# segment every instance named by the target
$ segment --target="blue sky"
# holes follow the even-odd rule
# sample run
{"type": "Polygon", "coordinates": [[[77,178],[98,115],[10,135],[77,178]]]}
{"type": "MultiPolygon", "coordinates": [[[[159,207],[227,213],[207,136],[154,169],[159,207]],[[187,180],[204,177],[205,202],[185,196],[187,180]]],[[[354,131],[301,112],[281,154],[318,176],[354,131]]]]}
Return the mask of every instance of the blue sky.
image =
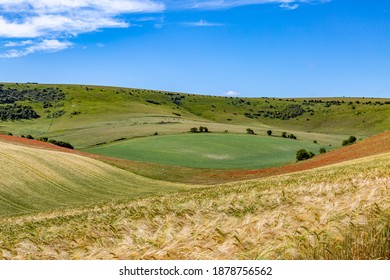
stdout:
{"type": "Polygon", "coordinates": [[[390,97],[390,1],[342,0],[187,0],[180,1],[164,0],[0,0],[0,80],[4,82],[28,82],[108,85],[216,95],[288,97],[362,96],[371,97],[390,97]]]}

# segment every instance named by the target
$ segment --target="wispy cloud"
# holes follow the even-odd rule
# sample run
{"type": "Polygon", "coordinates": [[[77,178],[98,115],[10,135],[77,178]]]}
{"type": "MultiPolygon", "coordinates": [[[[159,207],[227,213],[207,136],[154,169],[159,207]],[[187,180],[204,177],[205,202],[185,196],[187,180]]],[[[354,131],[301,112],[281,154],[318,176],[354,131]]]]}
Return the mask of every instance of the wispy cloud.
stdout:
{"type": "Polygon", "coordinates": [[[223,26],[225,25],[221,23],[217,23],[209,22],[205,20],[202,19],[196,22],[190,22],[182,23],[182,25],[194,27],[212,27],[219,26],[223,26]]]}
{"type": "Polygon", "coordinates": [[[240,94],[239,92],[230,90],[230,91],[225,92],[224,95],[231,96],[236,96],[240,94]]]}
{"type": "Polygon", "coordinates": [[[31,40],[18,43],[6,43],[10,47],[17,47],[24,46],[18,49],[14,48],[8,50],[0,55],[1,58],[13,58],[20,57],[37,52],[55,52],[63,50],[72,46],[73,44],[67,41],[60,41],[56,39],[46,39],[39,41],[33,41],[31,40]]]}
{"type": "Polygon", "coordinates": [[[224,9],[236,7],[249,5],[266,4],[279,4],[280,8],[290,9],[290,10],[298,8],[302,4],[310,4],[330,2],[332,0],[186,0],[180,1],[170,0],[166,0],[165,2],[168,8],[187,9],[224,9]]]}
{"type": "Polygon", "coordinates": [[[72,45],[67,41],[63,41],[63,38],[68,38],[79,34],[96,31],[106,28],[125,28],[131,25],[119,17],[124,14],[160,12],[164,10],[165,6],[163,3],[151,0],[38,0],[0,0],[0,38],[19,39],[35,39],[29,42],[30,46],[25,47],[22,42],[10,42],[2,46],[7,48],[16,47],[20,48],[8,50],[1,57],[18,57],[40,51],[47,51],[51,48],[45,48],[44,45],[49,46],[51,41],[52,47],[57,50],[64,49],[72,45]]]}
{"type": "MultiPolygon", "coordinates": [[[[163,15],[155,17],[149,13],[162,13],[167,10],[181,9],[185,10],[204,9],[224,9],[247,5],[276,4],[285,9],[293,10],[304,4],[309,4],[329,2],[332,0],[0,0],[0,37],[9,41],[2,46],[3,52],[0,56],[9,58],[23,56],[37,52],[63,50],[74,45],[69,40],[80,34],[97,31],[108,28],[127,28],[131,26],[141,26],[141,22],[155,21],[154,28],[162,28],[165,24],[163,15]],[[131,14],[146,14],[135,21],[140,24],[131,24],[127,21],[125,16],[131,14]],[[53,48],[43,48],[51,43],[53,48]]],[[[222,26],[225,24],[209,22],[203,19],[197,22],[182,23],[184,25],[198,27],[222,26]]]]}

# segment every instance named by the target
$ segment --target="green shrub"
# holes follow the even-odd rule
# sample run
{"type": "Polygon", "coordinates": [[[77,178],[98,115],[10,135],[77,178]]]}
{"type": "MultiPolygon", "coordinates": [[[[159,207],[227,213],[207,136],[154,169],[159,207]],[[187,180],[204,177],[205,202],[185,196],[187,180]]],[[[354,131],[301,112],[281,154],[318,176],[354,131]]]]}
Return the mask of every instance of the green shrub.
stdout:
{"type": "Polygon", "coordinates": [[[345,146],[350,145],[355,143],[357,139],[355,136],[351,136],[347,139],[342,141],[342,146],[345,146]]]}
{"type": "Polygon", "coordinates": [[[246,129],[247,134],[253,134],[251,135],[255,134],[253,130],[249,128],[246,129]]]}
{"type": "Polygon", "coordinates": [[[38,140],[44,142],[48,142],[48,138],[46,137],[41,137],[36,140],[38,140]]]}
{"type": "Polygon", "coordinates": [[[55,145],[66,148],[70,149],[74,149],[74,148],[70,143],[62,141],[58,141],[53,139],[49,139],[48,142],[55,145]]]}
{"type": "Polygon", "coordinates": [[[296,157],[297,161],[301,161],[304,160],[309,159],[315,156],[315,154],[310,151],[306,151],[305,149],[301,149],[296,152],[296,157]]]}

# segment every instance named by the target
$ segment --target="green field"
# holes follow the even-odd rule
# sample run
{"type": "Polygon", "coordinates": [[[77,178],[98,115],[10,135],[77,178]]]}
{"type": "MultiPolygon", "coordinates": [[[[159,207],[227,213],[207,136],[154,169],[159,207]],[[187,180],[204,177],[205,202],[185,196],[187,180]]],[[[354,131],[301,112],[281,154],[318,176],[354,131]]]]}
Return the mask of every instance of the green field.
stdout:
{"type": "Polygon", "coordinates": [[[279,137],[238,134],[223,134],[209,133],[197,134],[190,133],[184,134],[149,137],[117,142],[106,145],[94,147],[86,150],[88,152],[100,154],[107,156],[140,161],[177,165],[196,168],[213,168],[217,169],[260,168],[275,166],[290,163],[295,161],[295,154],[297,150],[304,148],[317,153],[320,146],[308,141],[295,140],[279,137]]]}

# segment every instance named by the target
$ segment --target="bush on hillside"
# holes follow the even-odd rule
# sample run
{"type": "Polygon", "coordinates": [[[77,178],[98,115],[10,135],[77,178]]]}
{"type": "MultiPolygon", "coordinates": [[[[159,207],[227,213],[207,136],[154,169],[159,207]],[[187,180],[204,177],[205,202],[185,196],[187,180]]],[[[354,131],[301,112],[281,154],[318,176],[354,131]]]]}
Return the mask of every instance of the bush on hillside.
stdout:
{"type": "Polygon", "coordinates": [[[70,149],[74,149],[74,148],[70,143],[62,141],[58,141],[53,139],[49,139],[48,142],[55,145],[66,148],[70,149]]]}
{"type": "Polygon", "coordinates": [[[297,161],[300,161],[309,159],[315,156],[315,154],[310,151],[306,151],[305,149],[301,149],[296,152],[296,157],[297,161]]]}
{"type": "Polygon", "coordinates": [[[200,125],[199,129],[196,127],[191,128],[190,131],[192,133],[208,133],[209,131],[207,127],[201,126],[200,125]]]}
{"type": "Polygon", "coordinates": [[[254,135],[255,134],[253,130],[249,128],[247,128],[246,131],[247,134],[250,134],[254,135]]]}
{"type": "Polygon", "coordinates": [[[355,136],[350,136],[348,139],[344,140],[343,139],[342,146],[345,146],[350,145],[355,143],[357,139],[355,136]]]}
{"type": "Polygon", "coordinates": [[[270,136],[272,135],[272,130],[267,130],[267,135],[270,136]]]}
{"type": "Polygon", "coordinates": [[[41,137],[37,139],[38,141],[47,142],[48,142],[49,139],[46,137],[41,137]]]}

